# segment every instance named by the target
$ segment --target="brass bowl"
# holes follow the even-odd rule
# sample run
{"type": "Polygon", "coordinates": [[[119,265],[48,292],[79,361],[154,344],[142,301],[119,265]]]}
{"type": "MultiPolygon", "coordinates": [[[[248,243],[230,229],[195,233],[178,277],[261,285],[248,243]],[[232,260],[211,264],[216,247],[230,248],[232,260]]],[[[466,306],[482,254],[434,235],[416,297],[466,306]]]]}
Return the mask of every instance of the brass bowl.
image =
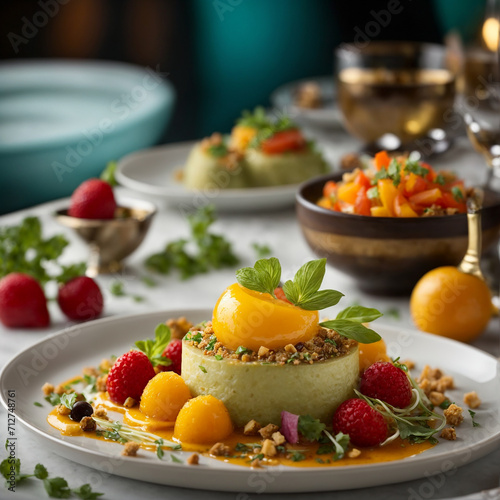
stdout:
{"type": "Polygon", "coordinates": [[[67,208],[56,212],[55,217],[60,224],[73,229],[80,238],[88,244],[90,251],[87,266],[86,274],[92,277],[100,274],[115,273],[122,269],[124,259],[137,249],[146,236],[157,209],[151,202],[133,199],[124,199],[122,204],[117,207],[114,218],[105,220],[101,219],[85,219],[69,216],[67,208]]]}
{"type": "MultiPolygon", "coordinates": [[[[436,267],[450,265],[455,266],[459,264],[466,252],[468,244],[468,227],[466,214],[430,217],[408,218],[373,217],[331,211],[315,204],[321,197],[324,184],[329,180],[340,181],[343,173],[313,179],[300,187],[296,197],[296,213],[304,236],[311,249],[320,257],[326,257],[329,264],[353,278],[361,289],[369,293],[392,295],[408,294],[422,275],[436,267]]],[[[498,239],[500,234],[500,192],[485,189],[484,207],[482,211],[482,246],[484,254],[498,239]]]]}

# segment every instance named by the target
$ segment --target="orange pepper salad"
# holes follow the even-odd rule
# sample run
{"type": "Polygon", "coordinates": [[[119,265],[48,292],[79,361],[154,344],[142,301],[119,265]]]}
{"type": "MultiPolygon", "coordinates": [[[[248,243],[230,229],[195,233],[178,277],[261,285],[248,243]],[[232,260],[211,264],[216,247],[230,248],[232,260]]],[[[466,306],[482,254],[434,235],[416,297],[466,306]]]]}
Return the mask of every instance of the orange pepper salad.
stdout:
{"type": "Polygon", "coordinates": [[[402,156],[391,158],[386,151],[380,151],[364,169],[357,168],[351,172],[345,173],[341,182],[328,181],[323,188],[323,197],[316,203],[321,207],[331,210],[346,213],[379,217],[412,217],[446,215],[466,212],[466,189],[463,180],[459,179],[452,172],[446,171],[436,172],[429,164],[402,156]]]}

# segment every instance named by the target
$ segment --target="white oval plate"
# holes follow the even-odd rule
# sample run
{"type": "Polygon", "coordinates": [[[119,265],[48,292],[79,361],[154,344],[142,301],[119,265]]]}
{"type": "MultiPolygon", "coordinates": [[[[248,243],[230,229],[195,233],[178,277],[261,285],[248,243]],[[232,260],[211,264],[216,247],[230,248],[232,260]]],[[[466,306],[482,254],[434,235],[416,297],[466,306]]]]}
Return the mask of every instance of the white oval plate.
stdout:
{"type": "Polygon", "coordinates": [[[161,197],[168,203],[182,208],[197,207],[211,203],[220,211],[243,212],[248,212],[278,209],[293,206],[295,201],[295,194],[299,185],[295,184],[273,187],[238,189],[193,190],[187,189],[176,178],[176,172],[181,170],[195,142],[185,142],[155,147],[132,153],[122,158],[118,163],[116,171],[116,178],[119,183],[128,188],[149,195],[161,197]]]}
{"type": "MultiPolygon", "coordinates": [[[[419,455],[402,460],[377,464],[326,468],[269,467],[262,470],[227,464],[202,456],[199,466],[171,463],[168,451],[163,461],[159,460],[154,453],[142,452],[140,458],[120,456],[122,445],[80,437],[64,437],[47,423],[46,418],[50,408],[44,401],[43,409],[34,405],[34,401],[43,401],[41,387],[44,382],[59,383],[79,373],[84,366],[98,366],[103,357],[122,354],[131,348],[135,341],[153,336],[154,327],[168,318],[185,316],[195,323],[211,317],[212,310],[173,310],[138,315],[107,318],[75,326],[48,337],[17,355],[5,366],[0,375],[1,402],[7,408],[7,391],[14,389],[16,393],[16,412],[18,420],[35,433],[45,447],[66,458],[87,466],[125,477],[162,484],[200,489],[245,492],[288,493],[352,489],[400,482],[449,471],[479,458],[494,450],[500,444],[499,398],[500,390],[499,363],[495,358],[467,345],[432,335],[381,325],[377,328],[386,341],[390,355],[413,359],[419,370],[426,364],[440,368],[455,378],[456,390],[450,392],[450,397],[459,404],[465,392],[476,390],[483,401],[474,418],[482,426],[474,428],[466,410],[465,419],[457,431],[458,438],[455,442],[445,441],[419,455]]],[[[188,456],[188,452],[176,452],[183,460],[188,456]]]]}
{"type": "Polygon", "coordinates": [[[337,93],[333,75],[323,77],[307,78],[287,83],[274,90],[270,96],[270,100],[274,107],[281,111],[286,113],[296,120],[303,120],[311,125],[315,125],[319,127],[340,127],[342,123],[342,116],[337,104],[337,93]],[[303,108],[294,105],[295,95],[299,87],[308,82],[312,82],[317,84],[320,88],[322,96],[325,102],[323,107],[313,109],[303,108]]]}

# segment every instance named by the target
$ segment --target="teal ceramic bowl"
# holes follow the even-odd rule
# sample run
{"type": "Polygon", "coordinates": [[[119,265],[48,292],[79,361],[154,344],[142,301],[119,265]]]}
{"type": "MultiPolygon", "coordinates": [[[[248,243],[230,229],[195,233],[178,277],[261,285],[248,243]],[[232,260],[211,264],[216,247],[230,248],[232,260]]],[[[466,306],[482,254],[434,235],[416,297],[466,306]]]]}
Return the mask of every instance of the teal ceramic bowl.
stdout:
{"type": "Polygon", "coordinates": [[[0,64],[0,214],[69,195],[85,179],[99,175],[109,161],[116,160],[128,153],[154,145],[161,137],[172,114],[176,94],[171,84],[152,69],[110,61],[33,60],[29,61],[14,61],[0,64]]]}

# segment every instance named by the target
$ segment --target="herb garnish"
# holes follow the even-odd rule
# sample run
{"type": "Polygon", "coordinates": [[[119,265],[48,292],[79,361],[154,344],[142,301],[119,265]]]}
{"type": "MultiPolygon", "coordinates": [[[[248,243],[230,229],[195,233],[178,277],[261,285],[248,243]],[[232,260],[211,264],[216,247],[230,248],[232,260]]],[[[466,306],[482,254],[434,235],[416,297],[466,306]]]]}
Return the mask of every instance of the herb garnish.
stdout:
{"type": "Polygon", "coordinates": [[[261,244],[254,242],[253,244],[252,242],[252,247],[256,253],[258,259],[261,259],[270,256],[272,252],[270,247],[269,246],[265,244],[261,244]]]}
{"type": "Polygon", "coordinates": [[[459,186],[454,186],[453,188],[452,186],[451,192],[455,201],[459,202],[463,202],[465,198],[464,197],[463,193],[459,186]]]}
{"type": "Polygon", "coordinates": [[[303,437],[310,441],[317,441],[326,427],[326,425],[318,420],[309,415],[300,415],[298,421],[298,430],[303,437]]]}
{"type": "Polygon", "coordinates": [[[70,394],[62,394],[60,398],[60,400],[61,404],[71,410],[76,402],[77,396],[76,392],[74,392],[70,394]]]}
{"type": "Polygon", "coordinates": [[[118,184],[116,180],[115,175],[117,165],[117,161],[112,161],[108,162],[105,168],[102,172],[99,179],[103,180],[112,186],[114,186],[118,185],[118,184]]]}
{"type": "Polygon", "coordinates": [[[208,147],[207,152],[212,156],[216,158],[220,158],[225,156],[227,155],[229,151],[227,146],[225,143],[221,142],[221,143],[216,145],[212,145],[208,147]]]}
{"type": "Polygon", "coordinates": [[[202,341],[203,337],[203,333],[198,331],[199,332],[194,332],[190,331],[185,335],[184,340],[188,341],[192,341],[198,343],[199,343],[202,341]]]}
{"type": "Polygon", "coordinates": [[[246,353],[251,352],[249,349],[243,346],[239,346],[236,350],[235,353],[238,355],[246,353]]]}
{"type": "Polygon", "coordinates": [[[166,324],[162,323],[155,328],[155,340],[149,339],[135,342],[135,347],[147,355],[154,367],[155,366],[169,366],[172,360],[162,355],[171,338],[171,332],[169,327],[166,324]]]}
{"type": "Polygon", "coordinates": [[[295,451],[291,453],[290,459],[295,462],[302,461],[306,459],[306,457],[303,453],[296,451],[295,451]]]}
{"type": "Polygon", "coordinates": [[[215,222],[215,209],[213,205],[207,205],[187,217],[191,232],[191,239],[181,239],[173,241],[167,244],[163,251],[152,255],[146,259],[145,264],[148,269],[163,274],[169,274],[172,269],[178,269],[181,274],[181,279],[187,279],[198,274],[205,273],[212,269],[235,266],[239,261],[238,257],[233,253],[231,243],[222,236],[209,231],[210,226],[215,222]],[[188,252],[187,247],[194,247],[196,252],[188,252]]]}
{"type": "Polygon", "coordinates": [[[473,428],[474,427],[480,427],[480,424],[477,422],[476,422],[474,418],[476,414],[477,413],[470,409],[468,409],[468,411],[471,417],[472,421],[473,428]]]}
{"type": "Polygon", "coordinates": [[[199,365],[200,370],[204,373],[207,373],[207,369],[202,365],[199,365]]]}

